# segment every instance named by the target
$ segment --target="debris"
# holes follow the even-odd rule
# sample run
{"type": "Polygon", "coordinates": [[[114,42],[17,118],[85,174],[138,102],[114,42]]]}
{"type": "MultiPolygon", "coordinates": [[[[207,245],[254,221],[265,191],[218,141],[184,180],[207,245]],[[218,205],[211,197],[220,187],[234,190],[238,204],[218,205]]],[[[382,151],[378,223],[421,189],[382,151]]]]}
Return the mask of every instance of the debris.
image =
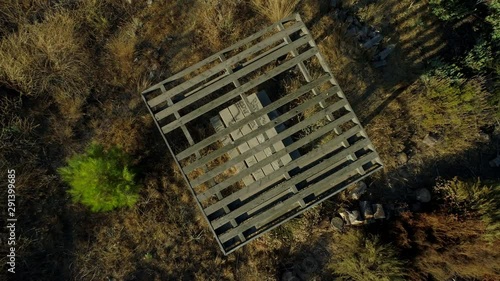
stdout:
{"type": "Polygon", "coordinates": [[[406,164],[408,161],[408,157],[406,153],[402,152],[400,152],[399,154],[398,152],[397,159],[399,164],[402,165],[406,164]]]}
{"type": "Polygon", "coordinates": [[[377,35],[368,41],[363,44],[363,46],[365,49],[369,49],[376,45],[381,41],[383,37],[379,34],[377,34],[377,35]]]}
{"type": "Polygon", "coordinates": [[[331,221],[331,226],[336,230],[340,232],[342,232],[344,229],[344,220],[342,218],[338,217],[334,217],[331,221]]]}
{"type": "Polygon", "coordinates": [[[434,136],[430,133],[428,134],[424,137],[423,142],[430,147],[432,147],[439,141],[437,137],[434,136]]]}
{"type": "Polygon", "coordinates": [[[351,211],[346,211],[347,215],[348,213],[348,218],[351,225],[357,225],[362,224],[364,223],[360,216],[360,212],[358,210],[355,210],[351,211]]]}
{"type": "Polygon", "coordinates": [[[376,56],[379,60],[383,60],[394,50],[395,46],[396,45],[392,44],[388,46],[376,56]]]}
{"type": "Polygon", "coordinates": [[[367,190],[367,184],[362,181],[358,181],[360,182],[357,182],[354,188],[350,193],[350,197],[355,200],[358,200],[367,190]]]}
{"type": "Polygon", "coordinates": [[[360,205],[361,213],[362,213],[365,220],[367,220],[373,218],[373,211],[369,201],[360,201],[360,205]]]}
{"type": "Polygon", "coordinates": [[[339,212],[339,214],[345,223],[346,225],[350,225],[351,224],[349,219],[349,215],[347,211],[341,211],[343,212],[339,212]]]}
{"type": "Polygon", "coordinates": [[[372,204],[372,208],[374,212],[373,217],[376,219],[382,219],[386,218],[385,212],[382,204],[372,204]]]}

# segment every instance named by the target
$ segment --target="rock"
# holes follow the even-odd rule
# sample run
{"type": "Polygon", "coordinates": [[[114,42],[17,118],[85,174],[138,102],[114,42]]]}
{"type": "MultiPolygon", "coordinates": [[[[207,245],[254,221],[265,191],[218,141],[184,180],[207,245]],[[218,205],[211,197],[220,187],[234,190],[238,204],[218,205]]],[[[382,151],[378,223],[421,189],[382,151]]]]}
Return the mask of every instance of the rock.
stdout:
{"type": "Polygon", "coordinates": [[[358,200],[367,190],[367,184],[362,181],[358,181],[355,186],[350,193],[350,197],[355,200],[358,200]]]}
{"type": "Polygon", "coordinates": [[[366,49],[369,49],[378,44],[382,40],[382,36],[379,34],[377,34],[377,35],[368,41],[364,44],[363,43],[363,47],[366,49]]]}
{"type": "Polygon", "coordinates": [[[385,212],[382,204],[372,204],[372,209],[374,213],[373,216],[376,219],[382,219],[386,218],[385,212]]]}
{"type": "Polygon", "coordinates": [[[338,230],[336,231],[342,232],[344,229],[344,220],[342,218],[338,217],[334,217],[331,221],[331,223],[330,223],[333,229],[338,230]]]}
{"type": "Polygon", "coordinates": [[[385,60],[380,60],[382,61],[377,61],[373,63],[373,65],[375,68],[379,68],[383,66],[387,65],[387,61],[385,60]]]}
{"type": "Polygon", "coordinates": [[[354,210],[352,211],[347,211],[348,217],[349,220],[351,225],[357,225],[365,223],[361,220],[360,212],[358,210],[354,210]]]}
{"type": "Polygon", "coordinates": [[[399,164],[402,165],[406,164],[408,161],[408,157],[406,153],[402,152],[400,153],[398,153],[397,158],[399,164]]]}
{"type": "Polygon", "coordinates": [[[371,205],[369,201],[360,201],[360,205],[361,213],[362,213],[365,220],[367,220],[373,218],[373,211],[371,205]]]}
{"type": "Polygon", "coordinates": [[[481,142],[487,143],[490,142],[491,138],[490,137],[487,133],[481,132],[480,131],[478,140],[481,142]]]}
{"type": "Polygon", "coordinates": [[[436,136],[432,135],[429,133],[424,137],[423,142],[424,143],[430,147],[436,146],[434,145],[437,144],[439,140],[436,136]]]}
{"type": "Polygon", "coordinates": [[[345,223],[345,225],[350,225],[349,214],[347,211],[341,211],[343,212],[339,212],[339,214],[345,223]]]}
{"type": "Polygon", "coordinates": [[[431,199],[431,195],[429,190],[425,188],[420,188],[415,191],[416,200],[417,200],[421,202],[426,203],[430,201],[431,199]]]}
{"type": "Polygon", "coordinates": [[[395,46],[394,44],[387,46],[384,50],[377,55],[378,59],[383,60],[394,50],[395,46]]]}

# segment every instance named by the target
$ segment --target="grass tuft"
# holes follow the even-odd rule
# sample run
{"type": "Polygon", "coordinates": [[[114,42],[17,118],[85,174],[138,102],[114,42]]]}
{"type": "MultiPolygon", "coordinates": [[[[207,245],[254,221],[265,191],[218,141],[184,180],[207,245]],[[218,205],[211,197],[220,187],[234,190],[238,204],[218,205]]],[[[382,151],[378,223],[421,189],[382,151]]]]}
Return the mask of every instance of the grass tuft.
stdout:
{"type": "Polygon", "coordinates": [[[272,22],[276,22],[288,16],[294,12],[300,0],[251,0],[251,4],[258,13],[268,18],[272,22]]]}

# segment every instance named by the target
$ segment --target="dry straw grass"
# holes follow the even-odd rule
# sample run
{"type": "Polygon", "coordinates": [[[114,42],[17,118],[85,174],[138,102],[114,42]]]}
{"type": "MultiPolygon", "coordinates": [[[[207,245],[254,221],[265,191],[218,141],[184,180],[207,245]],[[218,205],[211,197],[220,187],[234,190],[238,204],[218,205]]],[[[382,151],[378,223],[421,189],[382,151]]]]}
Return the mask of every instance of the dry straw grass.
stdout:
{"type": "Polygon", "coordinates": [[[201,4],[200,8],[204,11],[200,15],[201,22],[204,26],[206,37],[215,50],[221,49],[231,40],[231,36],[236,32],[238,12],[238,1],[225,1],[209,0],[201,4]]]}
{"type": "Polygon", "coordinates": [[[1,78],[5,82],[25,95],[39,95],[43,93],[51,93],[58,89],[64,90],[67,95],[86,94],[85,80],[88,70],[87,62],[88,56],[76,31],[77,24],[68,13],[48,15],[43,22],[30,25],[22,26],[16,34],[12,34],[4,38],[0,44],[0,59],[2,67],[1,78]]]}
{"type": "Polygon", "coordinates": [[[89,55],[77,33],[77,24],[69,13],[54,13],[46,16],[42,22],[20,26],[18,32],[10,34],[0,42],[0,81],[23,94],[30,96],[49,97],[58,104],[61,113],[69,119],[78,120],[81,115],[81,108],[89,92],[88,80],[90,76],[89,55]]]}
{"type": "Polygon", "coordinates": [[[140,22],[138,20],[134,20],[129,24],[121,28],[119,32],[111,37],[105,46],[107,54],[105,63],[110,66],[109,71],[111,83],[120,86],[130,84],[137,83],[139,79],[138,75],[141,74],[136,71],[135,72],[134,61],[136,54],[136,44],[140,41],[136,34],[137,30],[140,26],[140,22]]]}
{"type": "Polygon", "coordinates": [[[280,20],[286,17],[294,12],[300,0],[251,0],[251,4],[258,13],[268,18],[271,22],[275,22],[280,20]]]}

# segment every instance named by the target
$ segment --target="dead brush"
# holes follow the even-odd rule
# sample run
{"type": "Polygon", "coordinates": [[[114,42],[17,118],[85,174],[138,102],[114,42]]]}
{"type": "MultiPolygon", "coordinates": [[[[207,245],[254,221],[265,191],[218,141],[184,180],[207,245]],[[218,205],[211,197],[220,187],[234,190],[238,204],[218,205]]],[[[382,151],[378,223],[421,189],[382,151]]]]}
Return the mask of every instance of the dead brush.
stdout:
{"type": "Polygon", "coordinates": [[[0,34],[8,34],[19,28],[20,26],[32,23],[43,16],[46,12],[61,4],[60,1],[42,0],[20,1],[0,0],[0,34]]]}
{"type": "Polygon", "coordinates": [[[251,0],[250,2],[254,9],[260,14],[268,18],[272,22],[276,22],[286,17],[294,12],[300,0],[251,0]]]}
{"type": "Polygon", "coordinates": [[[76,32],[77,24],[69,13],[55,13],[47,16],[44,21],[34,24],[21,26],[18,32],[5,37],[0,43],[0,78],[4,83],[26,95],[39,96],[43,94],[52,94],[57,89],[69,96],[86,96],[88,92],[89,56],[87,52],[83,47],[83,43],[76,32]]]}
{"type": "Polygon", "coordinates": [[[235,21],[237,20],[238,6],[238,1],[231,1],[208,0],[203,2],[200,7],[204,12],[200,13],[200,18],[206,32],[204,33],[208,40],[215,50],[221,49],[226,45],[228,40],[235,30],[235,21]]]}
{"type": "Polygon", "coordinates": [[[92,125],[95,132],[95,138],[101,143],[105,144],[106,147],[118,146],[130,155],[134,155],[138,154],[145,149],[145,136],[148,126],[143,119],[132,117],[122,117],[110,119],[106,122],[94,122],[92,125]]]}
{"type": "Polygon", "coordinates": [[[135,70],[134,62],[136,54],[136,46],[139,41],[137,34],[136,36],[137,31],[140,26],[140,22],[138,20],[134,20],[122,28],[121,28],[117,34],[113,35],[105,46],[106,52],[105,65],[110,65],[108,73],[110,75],[109,79],[112,84],[120,86],[130,84],[131,80],[135,84],[139,83],[142,77],[137,76],[142,72],[135,70]]]}

